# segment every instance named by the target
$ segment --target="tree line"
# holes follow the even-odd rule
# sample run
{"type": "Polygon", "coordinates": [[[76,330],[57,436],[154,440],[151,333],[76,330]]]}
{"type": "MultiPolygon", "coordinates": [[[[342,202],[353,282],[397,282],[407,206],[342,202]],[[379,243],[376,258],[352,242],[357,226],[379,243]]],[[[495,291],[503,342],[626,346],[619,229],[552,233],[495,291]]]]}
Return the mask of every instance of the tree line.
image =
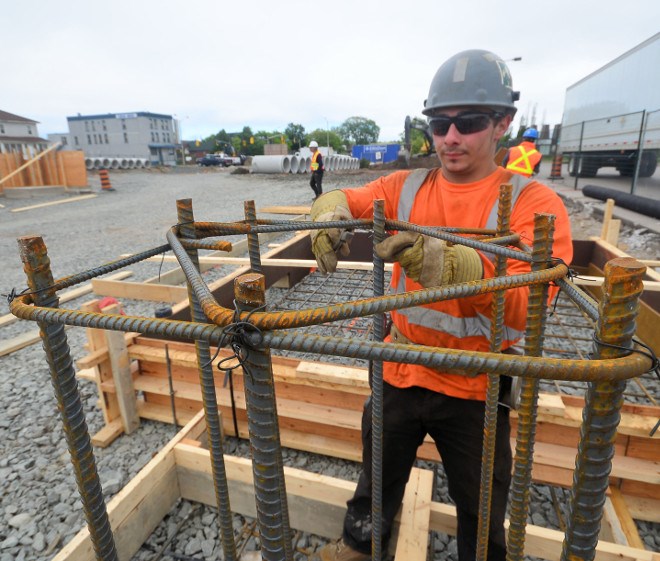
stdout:
{"type": "Polygon", "coordinates": [[[373,120],[358,116],[354,116],[347,119],[339,126],[328,129],[317,129],[307,132],[303,124],[289,123],[283,131],[276,130],[270,131],[261,130],[254,131],[247,125],[239,132],[228,132],[223,129],[217,133],[204,138],[201,142],[204,146],[208,146],[210,151],[222,151],[229,153],[252,155],[264,154],[264,144],[287,144],[288,150],[294,152],[314,140],[321,146],[330,145],[335,152],[349,152],[353,145],[377,143],[381,128],[373,120]]]}

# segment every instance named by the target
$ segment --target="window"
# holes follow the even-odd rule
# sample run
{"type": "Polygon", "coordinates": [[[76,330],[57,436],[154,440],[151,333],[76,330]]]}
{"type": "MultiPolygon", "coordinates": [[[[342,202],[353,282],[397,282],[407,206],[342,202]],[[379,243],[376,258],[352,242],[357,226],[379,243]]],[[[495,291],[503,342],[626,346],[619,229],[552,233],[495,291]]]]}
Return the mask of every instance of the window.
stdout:
{"type": "Polygon", "coordinates": [[[0,124],[0,133],[5,133],[5,128],[3,124],[0,124]]]}
{"type": "Polygon", "coordinates": [[[128,136],[128,135],[125,131],[124,134],[124,141],[125,143],[129,143],[128,136]]]}
{"type": "Polygon", "coordinates": [[[122,120],[122,130],[126,130],[127,129],[125,120],[123,118],[122,120]]]}
{"type": "Polygon", "coordinates": [[[29,135],[33,135],[32,128],[29,124],[27,127],[27,131],[29,135]]]}
{"type": "Polygon", "coordinates": [[[77,147],[79,144],[78,136],[74,136],[74,142],[77,147]]]}
{"type": "Polygon", "coordinates": [[[156,142],[157,142],[161,141],[159,139],[159,134],[157,131],[155,134],[156,138],[156,142]]]}
{"type": "Polygon", "coordinates": [[[87,134],[87,138],[88,144],[92,144],[91,137],[91,135],[89,134],[87,134]]]}
{"type": "MultiPolygon", "coordinates": [[[[102,122],[102,127],[105,132],[107,129],[106,125],[106,121],[104,119],[102,122]]],[[[107,144],[107,139],[106,142],[107,144]]]]}
{"type": "Polygon", "coordinates": [[[85,121],[85,131],[88,132],[89,132],[89,122],[87,121],[85,121]]]}
{"type": "Polygon", "coordinates": [[[96,132],[94,131],[96,131],[95,125],[95,123],[93,120],[91,123],[92,131],[96,132]]]}
{"type": "Polygon", "coordinates": [[[65,146],[68,144],[68,141],[66,136],[62,136],[61,139],[61,144],[65,146]]]}

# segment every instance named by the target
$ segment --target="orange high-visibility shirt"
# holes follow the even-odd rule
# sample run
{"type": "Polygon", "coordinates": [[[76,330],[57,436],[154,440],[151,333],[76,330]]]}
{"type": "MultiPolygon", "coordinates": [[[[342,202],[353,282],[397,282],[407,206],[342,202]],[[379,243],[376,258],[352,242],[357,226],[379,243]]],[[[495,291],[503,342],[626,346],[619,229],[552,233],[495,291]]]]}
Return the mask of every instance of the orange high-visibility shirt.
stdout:
{"type": "MultiPolygon", "coordinates": [[[[439,169],[432,170],[419,188],[410,211],[410,223],[426,226],[444,226],[464,228],[484,228],[490,213],[499,196],[499,186],[512,180],[513,172],[499,168],[481,181],[465,184],[454,184],[447,181],[439,169]]],[[[404,336],[418,344],[464,350],[489,351],[490,347],[488,328],[490,324],[492,295],[484,294],[421,306],[413,310],[429,311],[427,315],[446,318],[444,325],[451,325],[445,332],[422,325],[411,323],[403,312],[392,311],[392,320],[404,336]]],[[[510,228],[521,236],[521,241],[529,246],[533,243],[534,213],[548,213],[556,216],[553,255],[570,264],[573,252],[568,214],[560,197],[548,187],[536,181],[531,181],[520,194],[511,213],[510,228]]],[[[386,362],[383,371],[385,381],[397,387],[419,386],[451,396],[475,400],[485,400],[487,380],[485,374],[469,377],[457,374],[445,373],[424,366],[386,362]]],[[[399,199],[405,179],[410,171],[400,171],[378,179],[362,187],[344,190],[352,215],[356,218],[373,218],[373,200],[384,199],[386,219],[397,219],[399,199]]],[[[502,348],[508,348],[525,333],[528,287],[522,287],[505,291],[505,335],[502,348]]],[[[530,263],[508,259],[507,275],[530,272],[530,263]]],[[[494,278],[494,264],[487,256],[480,254],[484,269],[484,278],[494,278]]],[[[406,277],[405,285],[406,291],[419,290],[422,286],[406,277]]],[[[395,262],[392,280],[394,285],[402,272],[399,264],[395,262]]]]}

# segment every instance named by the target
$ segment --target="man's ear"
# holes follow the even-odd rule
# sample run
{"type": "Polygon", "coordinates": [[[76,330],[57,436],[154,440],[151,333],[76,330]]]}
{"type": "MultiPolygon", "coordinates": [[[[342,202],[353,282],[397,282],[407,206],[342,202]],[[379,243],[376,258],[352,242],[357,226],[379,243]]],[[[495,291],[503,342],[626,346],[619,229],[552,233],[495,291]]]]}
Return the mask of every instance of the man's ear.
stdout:
{"type": "Polygon", "coordinates": [[[505,134],[509,127],[512,121],[512,115],[507,114],[497,122],[494,128],[495,140],[497,141],[505,134]]]}

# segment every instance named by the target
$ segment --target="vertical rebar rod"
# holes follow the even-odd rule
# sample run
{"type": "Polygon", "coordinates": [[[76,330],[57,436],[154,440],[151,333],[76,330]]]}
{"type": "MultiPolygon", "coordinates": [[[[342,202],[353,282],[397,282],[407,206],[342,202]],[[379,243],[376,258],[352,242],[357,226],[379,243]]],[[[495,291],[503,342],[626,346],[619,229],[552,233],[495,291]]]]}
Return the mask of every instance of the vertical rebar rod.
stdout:
{"type": "MultiPolygon", "coordinates": [[[[612,463],[614,448],[626,381],[603,380],[589,383],[586,396],[568,514],[566,531],[562,548],[561,561],[590,561],[594,559],[612,463]]],[[[636,317],[639,309],[639,298],[643,290],[642,278],[647,268],[632,258],[617,258],[606,263],[604,274],[605,279],[596,332],[595,358],[611,359],[627,355],[629,351],[609,346],[632,348],[636,317]]]]}
{"type": "MultiPolygon", "coordinates": [[[[510,499],[510,522],[507,549],[507,561],[522,561],[524,554],[525,532],[529,503],[537,413],[539,380],[531,378],[522,378],[522,384],[520,406],[518,410],[518,422],[515,458],[510,499]]],[[[547,315],[548,284],[538,284],[531,287],[528,304],[527,322],[524,348],[526,356],[541,356],[547,315]]],[[[552,249],[554,229],[554,216],[547,214],[536,214],[535,219],[534,238],[532,250],[532,271],[543,270],[549,266],[552,249]]]]}
{"type": "MultiPolygon", "coordinates": [[[[64,325],[38,322],[43,345],[50,371],[51,379],[57,402],[83,508],[96,558],[101,561],[117,561],[118,557],[99,478],[90,438],[67,339],[64,325]]],[[[59,299],[55,291],[49,288],[54,281],[46,248],[42,238],[37,236],[26,236],[18,239],[20,253],[27,279],[28,286],[32,292],[35,305],[54,308],[59,307],[59,299]]]]}
{"type": "MultiPolygon", "coordinates": [[[[487,373],[487,389],[485,407],[479,506],[476,552],[476,560],[483,561],[487,560],[490,515],[492,496],[492,485],[496,444],[497,416],[500,386],[500,375],[487,373]]],[[[499,352],[502,346],[505,305],[505,290],[498,290],[493,294],[492,308],[490,348],[491,352],[499,352]]],[[[512,184],[504,184],[500,186],[499,194],[497,236],[502,236],[509,232],[512,201],[512,184]]],[[[506,275],[507,258],[501,255],[495,255],[495,277],[501,277],[506,275]]]]}
{"type": "MultiPolygon", "coordinates": [[[[372,478],[372,559],[381,559],[382,539],[382,500],[383,484],[382,480],[383,428],[383,366],[382,361],[371,361],[372,381],[372,478]]],[[[375,245],[385,239],[385,223],[384,200],[374,200],[374,206],[373,295],[376,297],[384,295],[384,260],[377,255],[375,245]]],[[[375,314],[373,320],[373,340],[382,341],[385,335],[385,318],[383,314],[375,314]]]]}
{"type": "MultiPolygon", "coordinates": [[[[257,233],[247,233],[248,249],[251,271],[255,273],[262,273],[263,270],[261,262],[259,236],[257,233]]],[[[257,222],[255,204],[253,200],[244,201],[244,211],[246,222],[251,225],[256,226],[257,222]]]]}
{"type": "MultiPolygon", "coordinates": [[[[259,526],[262,551],[262,558],[266,561],[292,560],[292,552],[286,492],[274,384],[270,351],[266,349],[242,347],[242,364],[244,372],[245,394],[253,472],[257,518],[259,526]]],[[[265,305],[265,279],[262,274],[250,273],[239,277],[234,281],[235,299],[239,311],[250,312],[265,305]]]]}
{"type": "MultiPolygon", "coordinates": [[[[237,559],[227,478],[223,453],[223,442],[220,416],[218,411],[217,398],[209,342],[196,340],[195,344],[207,431],[211,461],[214,487],[218,511],[220,531],[224,557],[228,561],[233,561],[237,559]]],[[[192,199],[179,199],[177,203],[177,214],[179,225],[179,237],[189,239],[196,239],[192,199]]],[[[196,295],[188,282],[188,294],[190,303],[191,321],[205,323],[207,319],[196,295]]],[[[185,250],[194,265],[199,271],[198,249],[189,248],[185,250]]]]}

